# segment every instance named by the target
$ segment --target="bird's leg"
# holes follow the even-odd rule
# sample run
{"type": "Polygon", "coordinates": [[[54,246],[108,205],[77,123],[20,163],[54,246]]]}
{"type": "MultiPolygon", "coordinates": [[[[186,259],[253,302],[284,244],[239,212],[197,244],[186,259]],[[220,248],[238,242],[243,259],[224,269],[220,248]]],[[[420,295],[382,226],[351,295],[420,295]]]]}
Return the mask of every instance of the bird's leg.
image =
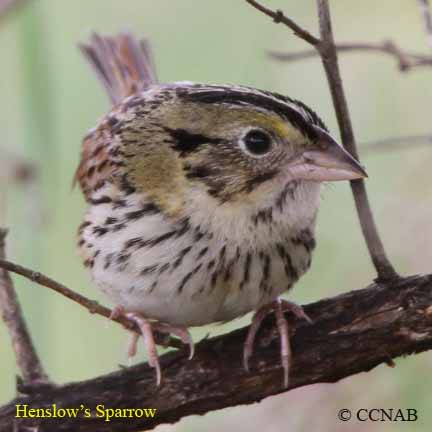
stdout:
{"type": "MultiPolygon", "coordinates": [[[[127,349],[128,357],[130,358],[135,356],[137,352],[137,345],[139,338],[139,334],[135,332],[131,332],[130,340],[128,346],[128,351],[127,349]]],[[[117,318],[121,316],[125,316],[126,312],[123,306],[119,305],[118,305],[113,308],[110,315],[108,319],[112,320],[117,318]]]]}
{"type": "Polygon", "coordinates": [[[257,310],[253,317],[244,345],[243,358],[243,362],[245,370],[249,372],[249,359],[253,353],[253,347],[255,338],[258,331],[260,327],[262,322],[266,316],[274,310],[274,303],[270,303],[257,310]]]}
{"type": "MultiPolygon", "coordinates": [[[[139,328],[144,339],[145,344],[147,349],[148,357],[148,362],[150,366],[156,369],[156,376],[157,386],[159,386],[161,382],[161,371],[156,345],[154,340],[153,333],[152,324],[148,320],[144,318],[140,315],[136,313],[126,313],[125,316],[135,322],[139,328]]],[[[129,348],[129,353],[136,353],[136,344],[138,337],[134,337],[131,344],[129,348]]]]}
{"type": "Polygon", "coordinates": [[[290,337],[288,324],[284,316],[282,305],[278,301],[275,309],[276,321],[279,332],[280,338],[280,349],[281,361],[284,372],[284,387],[287,388],[289,379],[289,372],[291,361],[292,355],[290,343],[289,338],[290,337]]]}
{"type": "Polygon", "coordinates": [[[311,323],[312,321],[305,313],[301,306],[287,300],[277,299],[277,300],[262,307],[254,314],[244,346],[244,366],[247,371],[249,371],[249,367],[248,363],[253,351],[254,340],[263,320],[269,313],[274,312],[276,316],[276,323],[279,331],[281,350],[281,360],[284,371],[284,386],[287,387],[289,379],[289,372],[291,361],[291,350],[289,338],[289,326],[284,316],[284,312],[292,312],[297,318],[304,319],[311,323]]]}
{"type": "Polygon", "coordinates": [[[184,344],[189,346],[189,360],[193,359],[194,351],[194,343],[191,335],[188,329],[184,327],[177,327],[164,323],[157,322],[152,324],[153,329],[167,334],[173,334],[181,339],[184,344]]]}
{"type": "Polygon", "coordinates": [[[116,305],[112,310],[109,317],[110,320],[113,320],[120,317],[121,316],[125,315],[125,311],[126,312],[123,306],[119,305],[116,305]]]}
{"type": "Polygon", "coordinates": [[[127,353],[129,358],[133,357],[136,355],[137,351],[137,346],[139,338],[140,335],[137,333],[133,331],[132,331],[130,335],[130,339],[129,341],[127,353]]]}
{"type": "Polygon", "coordinates": [[[312,324],[313,322],[309,316],[305,313],[302,307],[295,303],[284,299],[277,299],[280,304],[283,312],[292,312],[297,318],[306,320],[308,323],[312,324]]]}
{"type": "MultiPolygon", "coordinates": [[[[156,369],[157,385],[159,386],[161,382],[161,370],[155,341],[153,332],[156,331],[167,334],[172,334],[180,338],[184,344],[188,345],[190,350],[189,359],[192,359],[194,352],[194,345],[193,340],[187,328],[183,327],[176,327],[165,323],[157,322],[151,322],[138,313],[132,312],[128,312],[121,306],[117,306],[111,311],[110,319],[117,318],[122,315],[136,323],[144,339],[148,355],[148,361],[150,366],[156,369]]],[[[137,351],[137,345],[140,335],[135,332],[131,332],[131,338],[128,347],[128,356],[131,357],[135,356],[137,351]]]]}

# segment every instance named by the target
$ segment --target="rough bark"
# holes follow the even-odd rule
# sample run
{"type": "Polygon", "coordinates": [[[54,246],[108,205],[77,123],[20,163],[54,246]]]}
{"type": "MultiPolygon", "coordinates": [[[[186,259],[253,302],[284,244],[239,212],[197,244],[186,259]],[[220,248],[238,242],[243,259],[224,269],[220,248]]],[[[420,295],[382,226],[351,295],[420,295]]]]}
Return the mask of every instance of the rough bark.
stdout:
{"type": "Polygon", "coordinates": [[[377,284],[305,306],[305,310],[315,323],[309,324],[290,317],[294,360],[289,389],[283,389],[279,353],[278,338],[272,318],[266,320],[257,340],[251,373],[246,373],[242,366],[242,350],[247,328],[200,342],[194,360],[188,361],[186,351],[171,352],[161,357],[164,380],[160,388],[155,387],[155,370],[143,364],[90,380],[58,386],[20,387],[21,396],[0,408],[0,431],[7,432],[31,426],[38,427],[37,431],[74,431],[121,432],[150,430],[158,424],[175,422],[183,417],[241,404],[248,404],[297,387],[324,382],[335,382],[345,377],[370,370],[382,363],[392,364],[392,358],[432,349],[432,275],[404,278],[388,284],[377,284]],[[82,405],[93,410],[98,403],[113,408],[157,408],[156,417],[150,420],[141,418],[112,419],[109,423],[97,418],[57,419],[15,419],[16,404],[28,404],[30,408],[50,407],[54,402],[58,408],[78,408],[82,405]]]}
{"type": "MultiPolygon", "coordinates": [[[[5,324],[10,336],[13,350],[16,358],[16,363],[22,375],[22,378],[25,383],[48,382],[48,377],[41,363],[33,343],[17,297],[13,282],[8,272],[0,267],[0,316],[5,324]]],[[[0,228],[0,262],[5,256],[5,239],[7,235],[7,230],[0,228]]]]}

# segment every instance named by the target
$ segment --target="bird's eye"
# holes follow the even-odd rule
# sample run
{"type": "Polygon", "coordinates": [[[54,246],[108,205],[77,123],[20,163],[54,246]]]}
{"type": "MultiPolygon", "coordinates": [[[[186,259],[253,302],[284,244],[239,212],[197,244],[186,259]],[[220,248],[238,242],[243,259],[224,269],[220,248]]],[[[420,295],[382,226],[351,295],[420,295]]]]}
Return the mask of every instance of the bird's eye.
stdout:
{"type": "Polygon", "coordinates": [[[268,153],[272,146],[272,140],[268,133],[258,129],[253,129],[248,132],[243,138],[243,143],[245,150],[253,156],[262,156],[268,153]]]}

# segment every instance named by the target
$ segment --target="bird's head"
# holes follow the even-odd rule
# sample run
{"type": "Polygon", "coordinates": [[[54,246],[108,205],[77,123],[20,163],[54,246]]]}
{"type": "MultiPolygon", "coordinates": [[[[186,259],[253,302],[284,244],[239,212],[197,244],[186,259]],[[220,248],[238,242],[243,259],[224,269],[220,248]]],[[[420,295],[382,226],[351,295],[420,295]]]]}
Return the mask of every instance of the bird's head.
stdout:
{"type": "Polygon", "coordinates": [[[315,113],[300,102],[275,94],[245,87],[227,86],[213,86],[184,83],[156,87],[126,100],[121,107],[123,127],[117,128],[131,182],[160,205],[174,212],[181,207],[186,196],[208,197],[208,201],[218,205],[267,206],[283,192],[287,186],[307,184],[314,190],[322,182],[329,181],[359,179],[366,176],[364,169],[331,137],[324,124],[315,113]]]}

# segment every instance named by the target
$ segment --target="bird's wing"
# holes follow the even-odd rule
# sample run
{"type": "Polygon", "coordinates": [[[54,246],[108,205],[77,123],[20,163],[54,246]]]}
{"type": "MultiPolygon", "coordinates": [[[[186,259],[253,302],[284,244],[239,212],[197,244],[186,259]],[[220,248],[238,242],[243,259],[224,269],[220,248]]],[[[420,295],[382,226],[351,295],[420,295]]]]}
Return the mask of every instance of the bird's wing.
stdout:
{"type": "MultiPolygon", "coordinates": [[[[157,78],[152,54],[149,43],[145,40],[139,40],[129,33],[122,33],[116,36],[102,36],[94,32],[88,43],[79,44],[80,49],[92,67],[105,88],[114,108],[127,97],[147,89],[157,83],[157,78]]],[[[83,140],[80,163],[75,175],[74,184],[78,181],[86,198],[89,199],[91,191],[113,174],[116,168],[115,156],[112,148],[112,131],[115,126],[113,116],[108,115],[100,123],[97,128],[90,132],[83,140]]]]}

